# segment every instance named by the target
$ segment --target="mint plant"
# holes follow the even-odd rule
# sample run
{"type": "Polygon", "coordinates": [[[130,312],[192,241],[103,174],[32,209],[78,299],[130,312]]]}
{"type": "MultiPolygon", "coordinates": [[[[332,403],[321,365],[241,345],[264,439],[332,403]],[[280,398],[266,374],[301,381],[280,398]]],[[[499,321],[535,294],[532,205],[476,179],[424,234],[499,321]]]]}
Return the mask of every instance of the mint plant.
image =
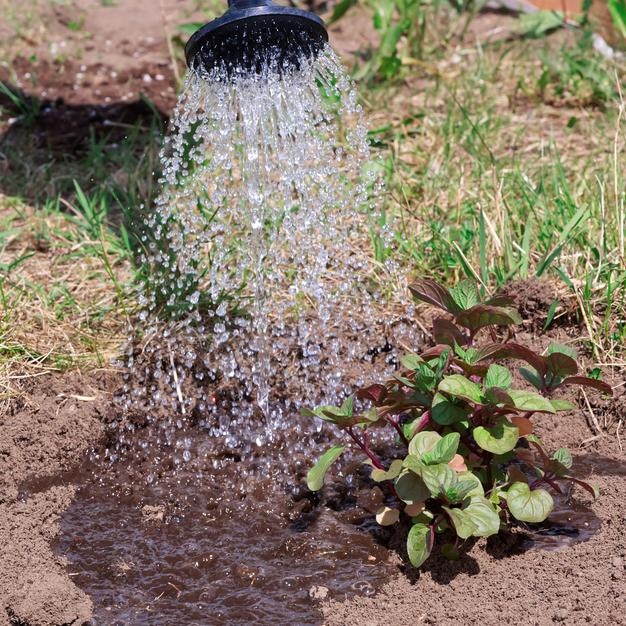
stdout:
{"type": "MultiPolygon", "coordinates": [[[[419,568],[430,555],[439,536],[443,556],[457,559],[460,542],[471,537],[487,537],[516,522],[533,523],[544,522],[554,507],[551,490],[561,494],[563,481],[571,481],[598,497],[595,487],[571,475],[572,455],[563,447],[550,456],[534,431],[533,417],[538,414],[555,414],[575,408],[571,403],[558,397],[559,390],[572,385],[586,386],[612,395],[611,386],[600,380],[579,375],[575,352],[567,346],[552,344],[543,355],[512,341],[511,326],[522,322],[518,312],[507,298],[494,298],[482,303],[476,286],[466,281],[449,290],[432,280],[420,280],[409,287],[415,298],[442,309],[448,316],[434,319],[432,333],[436,344],[417,354],[407,354],[402,360],[402,369],[389,381],[364,387],[338,407],[326,406],[302,410],[303,416],[319,418],[341,429],[371,465],[371,479],[383,488],[387,502],[375,515],[380,525],[393,525],[404,519],[410,524],[407,536],[407,552],[412,565],[419,568]],[[381,427],[390,429],[404,452],[397,458],[381,458],[370,445],[370,430],[381,427]],[[520,372],[526,384],[517,385],[507,363],[514,360],[523,362],[520,372]],[[357,406],[370,404],[370,408],[360,411],[357,406]]],[[[326,472],[348,447],[344,444],[330,447],[307,474],[307,485],[313,492],[322,488],[326,472]]]]}

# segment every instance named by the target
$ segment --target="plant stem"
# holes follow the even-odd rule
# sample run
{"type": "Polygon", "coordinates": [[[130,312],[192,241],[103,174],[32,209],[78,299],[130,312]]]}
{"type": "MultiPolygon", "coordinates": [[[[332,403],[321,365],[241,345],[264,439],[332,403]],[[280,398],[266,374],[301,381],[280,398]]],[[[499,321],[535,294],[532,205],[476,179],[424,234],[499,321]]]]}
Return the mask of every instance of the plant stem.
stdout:
{"type": "Polygon", "coordinates": [[[382,470],[384,471],[386,469],[378,457],[370,450],[365,442],[358,438],[351,427],[346,430],[350,436],[363,452],[369,458],[376,469],[382,470]]]}
{"type": "Polygon", "coordinates": [[[386,415],[385,420],[393,426],[403,443],[407,445],[409,443],[398,421],[386,415]]]}
{"type": "Polygon", "coordinates": [[[415,434],[419,433],[427,427],[431,422],[431,418],[430,411],[425,411],[421,417],[417,425],[415,430],[415,434]]]}

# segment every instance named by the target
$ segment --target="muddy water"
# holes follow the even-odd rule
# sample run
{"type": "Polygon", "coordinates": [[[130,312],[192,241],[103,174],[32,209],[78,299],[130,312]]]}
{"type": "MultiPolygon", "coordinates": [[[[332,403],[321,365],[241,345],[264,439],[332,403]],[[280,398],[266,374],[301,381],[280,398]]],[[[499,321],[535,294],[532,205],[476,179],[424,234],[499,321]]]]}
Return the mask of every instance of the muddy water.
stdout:
{"type": "MultiPolygon", "coordinates": [[[[79,473],[63,479],[81,486],[74,501],[62,519],[56,551],[67,559],[71,579],[92,597],[95,607],[94,626],[114,625],[320,624],[315,597],[345,598],[356,595],[371,595],[398,572],[385,546],[391,538],[391,530],[377,527],[371,513],[356,504],[368,505],[355,480],[348,488],[341,479],[329,483],[321,496],[311,494],[302,486],[304,471],[310,464],[309,453],[266,449],[270,462],[260,454],[242,461],[231,449],[227,461],[213,466],[224,451],[215,440],[196,428],[182,436],[194,436],[194,460],[173,470],[171,459],[157,457],[139,447],[112,466],[89,462],[79,473]],[[158,480],[148,486],[146,476],[158,476],[158,480]]],[[[567,494],[555,498],[556,509],[545,524],[526,529],[527,538],[522,548],[554,550],[589,538],[599,529],[600,521],[587,509],[572,502],[567,494]]],[[[44,490],[48,485],[32,484],[22,492],[44,490]]]]}
{"type": "MultiPolygon", "coordinates": [[[[270,476],[266,465],[255,467],[255,461],[233,461],[214,471],[192,463],[174,472],[162,472],[159,483],[149,486],[136,475],[146,467],[144,458],[136,465],[123,460],[111,468],[88,466],[73,480],[82,485],[61,523],[61,534],[56,551],[68,559],[68,569],[73,581],[93,598],[95,609],[93,624],[171,625],[242,624],[319,624],[315,596],[340,598],[373,594],[396,570],[388,561],[388,552],[376,539],[377,528],[370,513],[357,507],[354,493],[330,484],[323,502],[297,485],[297,480],[270,476]]],[[[298,475],[299,457],[294,454],[288,466],[298,475]]]]}

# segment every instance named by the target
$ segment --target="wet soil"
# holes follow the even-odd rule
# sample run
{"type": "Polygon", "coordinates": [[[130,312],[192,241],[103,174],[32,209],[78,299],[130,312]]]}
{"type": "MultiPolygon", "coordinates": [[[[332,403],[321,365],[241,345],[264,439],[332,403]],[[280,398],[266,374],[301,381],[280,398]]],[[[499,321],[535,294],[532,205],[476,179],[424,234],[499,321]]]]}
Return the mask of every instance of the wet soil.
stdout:
{"type": "MultiPolygon", "coordinates": [[[[119,376],[104,371],[86,375],[47,376],[33,382],[25,398],[0,420],[0,625],[9,624],[123,624],[234,624],[238,623],[351,624],[451,624],[562,623],[623,624],[626,595],[626,460],[613,430],[595,434],[583,409],[558,417],[541,417],[537,429],[549,447],[570,446],[577,475],[598,484],[603,495],[596,503],[578,489],[560,504],[548,525],[519,529],[469,545],[459,561],[449,563],[435,554],[419,574],[407,567],[396,537],[372,524],[372,503],[360,492],[363,476],[347,487],[336,473],[319,497],[303,489],[303,476],[312,459],[300,451],[287,461],[279,449],[214,467],[212,461],[224,455],[219,444],[196,426],[189,427],[200,454],[181,471],[162,466],[157,483],[146,484],[150,455],[131,456],[111,467],[103,461],[86,461],[91,446],[103,441],[101,423],[110,423],[119,376]],[[288,471],[281,474],[277,458],[288,471]]],[[[589,397],[598,416],[614,412],[614,419],[624,419],[622,386],[617,399],[609,402],[589,397]]],[[[287,439],[299,436],[296,421],[287,439]]]]}

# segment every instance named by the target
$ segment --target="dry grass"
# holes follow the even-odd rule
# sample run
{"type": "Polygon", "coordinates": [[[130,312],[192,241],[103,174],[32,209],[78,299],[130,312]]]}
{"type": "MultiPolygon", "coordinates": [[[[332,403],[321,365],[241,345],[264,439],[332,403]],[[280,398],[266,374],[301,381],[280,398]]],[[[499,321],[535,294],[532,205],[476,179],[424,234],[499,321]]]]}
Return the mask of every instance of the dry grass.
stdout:
{"type": "Polygon", "coordinates": [[[87,367],[104,366],[117,354],[124,337],[127,320],[118,289],[130,280],[129,264],[113,257],[111,247],[104,238],[100,241],[89,239],[83,220],[59,211],[36,210],[16,200],[0,197],[0,387],[0,401],[16,393],[24,379],[53,371],[62,371],[75,366],[87,367]]]}

